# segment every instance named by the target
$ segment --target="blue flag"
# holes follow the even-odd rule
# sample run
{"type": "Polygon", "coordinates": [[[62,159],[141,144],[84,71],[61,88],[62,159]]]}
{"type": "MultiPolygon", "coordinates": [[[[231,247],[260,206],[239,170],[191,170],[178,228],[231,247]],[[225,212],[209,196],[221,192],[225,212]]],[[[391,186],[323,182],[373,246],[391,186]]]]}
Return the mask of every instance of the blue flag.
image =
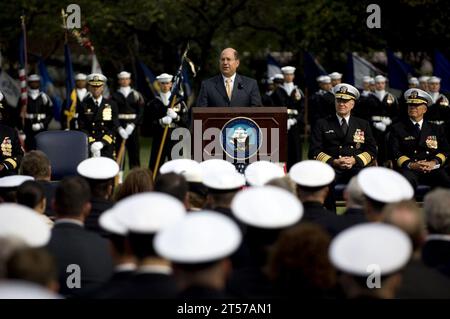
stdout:
{"type": "Polygon", "coordinates": [[[347,58],[348,56],[345,77],[345,83],[351,84],[360,89],[363,88],[363,76],[369,76],[381,75],[385,74],[375,67],[375,66],[365,59],[361,57],[356,53],[348,53],[347,58]]]}
{"type": "Polygon", "coordinates": [[[192,88],[190,82],[189,73],[187,69],[188,68],[183,68],[182,73],[182,81],[184,94],[186,98],[192,95],[192,88]]]}
{"type": "Polygon", "coordinates": [[[55,89],[52,81],[49,74],[46,66],[42,58],[40,56],[38,59],[38,66],[39,72],[41,79],[41,90],[48,94],[51,99],[53,103],[53,113],[55,120],[60,121],[60,117],[61,111],[62,101],[55,89]]]}
{"type": "Polygon", "coordinates": [[[312,92],[314,92],[318,90],[317,77],[321,75],[327,75],[327,73],[323,67],[319,64],[313,56],[313,55],[308,52],[304,52],[304,68],[305,86],[312,92]]]}
{"type": "Polygon", "coordinates": [[[154,97],[159,91],[159,86],[157,80],[156,82],[156,77],[153,73],[143,62],[139,60],[138,63],[139,68],[142,72],[144,81],[140,81],[139,89],[144,95],[148,97],[148,94],[144,94],[150,90],[151,94],[150,96],[154,97]],[[145,83],[145,85],[142,84],[145,83]]]}
{"type": "Polygon", "coordinates": [[[446,59],[444,55],[437,50],[435,51],[434,62],[434,70],[433,74],[436,76],[441,78],[441,90],[444,94],[450,92],[450,62],[446,59]]]}
{"type": "Polygon", "coordinates": [[[408,81],[409,77],[416,75],[414,70],[412,66],[405,62],[401,59],[395,56],[393,52],[387,49],[388,66],[388,70],[389,86],[392,88],[404,91],[408,89],[408,81]]]}
{"type": "Polygon", "coordinates": [[[269,79],[275,75],[276,74],[281,74],[281,67],[277,60],[271,55],[269,53],[267,56],[267,79],[269,79]]]}
{"type": "MultiPolygon", "coordinates": [[[[74,91],[75,87],[74,75],[71,57],[70,49],[67,43],[64,46],[65,69],[65,73],[66,77],[65,81],[66,87],[66,105],[63,106],[67,109],[69,109],[73,102],[71,98],[72,92],[74,91]]],[[[76,100],[75,98],[75,102],[76,104],[76,100]]]]}

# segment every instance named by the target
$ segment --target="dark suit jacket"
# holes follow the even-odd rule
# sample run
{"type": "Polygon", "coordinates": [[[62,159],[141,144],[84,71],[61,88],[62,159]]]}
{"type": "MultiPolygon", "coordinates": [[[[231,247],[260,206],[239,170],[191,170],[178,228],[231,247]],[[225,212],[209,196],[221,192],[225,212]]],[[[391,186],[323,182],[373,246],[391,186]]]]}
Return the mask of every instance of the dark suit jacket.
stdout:
{"type": "Polygon", "coordinates": [[[229,106],[234,107],[262,106],[262,103],[260,93],[257,83],[254,79],[236,74],[235,80],[232,93],[231,102],[227,95],[222,75],[220,74],[202,82],[200,91],[197,100],[196,106],[201,107],[225,107],[229,106]]]}
{"type": "Polygon", "coordinates": [[[55,258],[59,275],[60,293],[65,296],[70,296],[77,297],[84,296],[96,289],[109,280],[113,271],[113,263],[109,251],[108,242],[96,234],[87,230],[83,226],[68,222],[61,222],[54,225],[48,246],[48,250],[55,258]],[[81,288],[70,288],[67,287],[67,278],[75,272],[67,272],[67,267],[72,264],[76,264],[80,267],[81,277],[81,288]]]}
{"type": "Polygon", "coordinates": [[[442,273],[448,277],[450,277],[450,241],[444,240],[432,239],[434,240],[427,240],[422,249],[422,260],[424,264],[430,267],[438,270],[442,273]]]}

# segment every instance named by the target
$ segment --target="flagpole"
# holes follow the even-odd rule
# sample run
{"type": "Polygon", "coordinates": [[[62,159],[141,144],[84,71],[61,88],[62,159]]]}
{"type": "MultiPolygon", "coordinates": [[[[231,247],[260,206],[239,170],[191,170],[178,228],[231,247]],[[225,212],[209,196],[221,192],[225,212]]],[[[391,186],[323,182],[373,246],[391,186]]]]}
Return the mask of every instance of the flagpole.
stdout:
{"type": "MultiPolygon", "coordinates": [[[[23,52],[22,52],[24,59],[23,69],[24,73],[22,76],[24,77],[24,88],[21,89],[21,98],[22,104],[20,114],[22,124],[22,128],[24,128],[25,124],[25,116],[27,104],[27,100],[28,98],[26,94],[27,94],[27,71],[28,67],[27,58],[27,48],[26,27],[25,20],[26,18],[24,14],[20,16],[23,38],[23,52]]],[[[20,78],[20,73],[19,76],[20,78]]]]}

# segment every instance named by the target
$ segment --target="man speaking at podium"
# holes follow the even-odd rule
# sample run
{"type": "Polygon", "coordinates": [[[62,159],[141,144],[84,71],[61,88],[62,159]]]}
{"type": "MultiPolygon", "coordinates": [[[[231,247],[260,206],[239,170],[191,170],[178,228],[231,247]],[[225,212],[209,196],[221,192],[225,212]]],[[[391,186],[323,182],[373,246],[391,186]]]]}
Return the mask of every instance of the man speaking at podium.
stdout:
{"type": "Polygon", "coordinates": [[[237,74],[236,71],[239,65],[239,54],[234,48],[225,48],[220,55],[220,68],[221,74],[203,81],[200,90],[197,101],[196,106],[201,107],[237,107],[262,106],[261,98],[257,83],[254,79],[237,74]]]}

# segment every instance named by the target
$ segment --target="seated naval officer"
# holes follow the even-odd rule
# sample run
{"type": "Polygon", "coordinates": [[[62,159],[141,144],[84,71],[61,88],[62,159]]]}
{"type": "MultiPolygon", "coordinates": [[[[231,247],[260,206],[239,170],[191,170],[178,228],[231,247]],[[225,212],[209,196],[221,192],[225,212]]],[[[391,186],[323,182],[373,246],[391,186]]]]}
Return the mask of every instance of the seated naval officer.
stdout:
{"type": "Polygon", "coordinates": [[[411,184],[416,189],[419,184],[425,184],[434,187],[438,186],[450,188],[450,178],[444,168],[445,164],[450,152],[450,146],[446,138],[443,127],[429,122],[423,118],[428,106],[432,104],[432,98],[428,93],[419,89],[414,88],[406,91],[404,95],[408,108],[408,118],[400,122],[393,125],[390,136],[389,143],[394,161],[398,170],[411,184]]]}
{"type": "Polygon", "coordinates": [[[357,174],[362,168],[372,164],[376,157],[377,149],[369,123],[362,119],[352,116],[351,112],[360,94],[356,88],[348,84],[343,83],[335,86],[333,90],[336,98],[336,114],[323,119],[318,120],[312,132],[309,154],[309,158],[321,161],[330,165],[335,169],[336,175],[335,183],[347,183],[351,177],[357,174]]]}

